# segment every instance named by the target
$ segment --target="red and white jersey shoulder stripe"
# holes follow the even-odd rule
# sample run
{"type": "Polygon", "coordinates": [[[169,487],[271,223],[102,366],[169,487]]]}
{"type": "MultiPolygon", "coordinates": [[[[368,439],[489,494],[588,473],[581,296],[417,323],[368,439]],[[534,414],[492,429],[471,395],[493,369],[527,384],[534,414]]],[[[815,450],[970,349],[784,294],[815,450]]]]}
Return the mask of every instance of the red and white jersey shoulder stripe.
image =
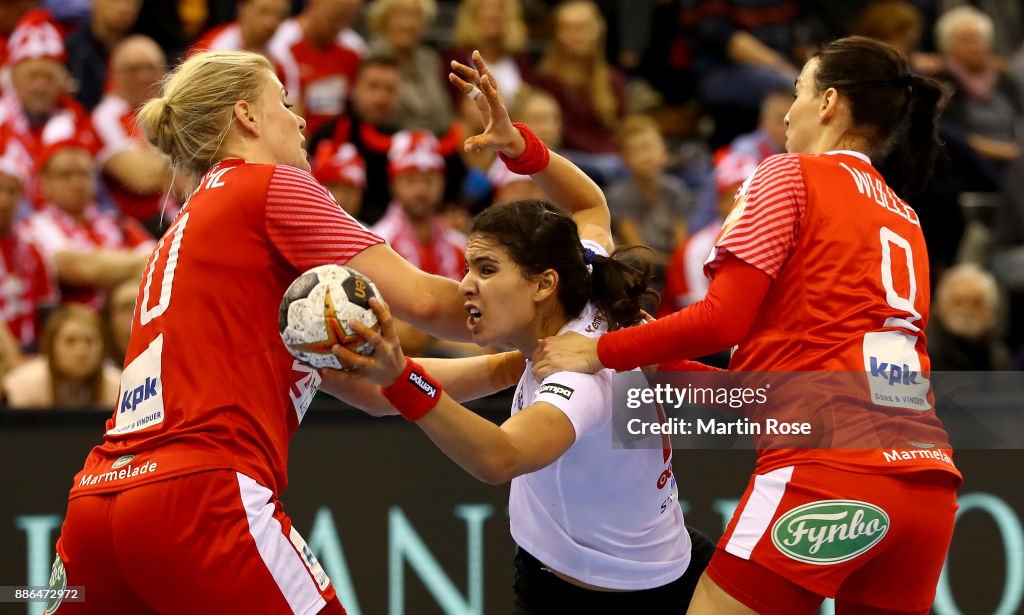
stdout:
{"type": "Polygon", "coordinates": [[[711,275],[720,264],[726,251],[775,278],[795,247],[801,217],[807,206],[807,191],[798,154],[782,154],[765,159],[738,192],[734,207],[727,219],[705,266],[706,274],[711,275]]]}
{"type": "Polygon", "coordinates": [[[343,264],[363,250],[384,240],[364,227],[343,210],[327,190],[313,179],[309,173],[292,167],[277,165],[274,170],[269,183],[266,204],[266,233],[271,242],[286,260],[300,271],[329,262],[343,264]]]}

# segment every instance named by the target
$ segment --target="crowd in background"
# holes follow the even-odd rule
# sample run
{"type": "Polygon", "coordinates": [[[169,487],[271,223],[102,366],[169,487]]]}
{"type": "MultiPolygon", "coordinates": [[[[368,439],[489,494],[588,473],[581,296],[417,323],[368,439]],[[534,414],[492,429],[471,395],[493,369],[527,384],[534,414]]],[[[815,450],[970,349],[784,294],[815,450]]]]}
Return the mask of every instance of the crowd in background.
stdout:
{"type": "MultiPolygon", "coordinates": [[[[606,192],[619,242],[647,244],[662,299],[653,309],[661,316],[701,299],[707,287],[702,267],[742,184],[764,158],[783,151],[794,78],[820,42],[853,33],[883,40],[909,55],[915,70],[943,81],[949,93],[940,131],[948,153],[930,185],[904,197],[920,215],[930,252],[933,308],[928,337],[933,370],[1003,370],[1020,368],[1024,356],[1024,9],[1018,0],[593,0],[370,0],[12,0],[0,6],[0,366],[4,403],[12,407],[114,407],[135,300],[147,256],[188,195],[193,178],[174,170],[138,131],[133,117],[139,105],[158,91],[159,80],[176,61],[198,51],[246,49],[267,55],[306,126],[312,174],[333,193],[343,208],[389,241],[396,251],[424,271],[461,279],[467,226],[472,214],[505,201],[544,197],[528,177],[513,174],[490,152],[463,152],[462,139],[483,130],[475,105],[447,81],[450,61],[465,62],[477,48],[492,67],[512,116],[586,171],[606,192]]],[[[463,354],[476,349],[434,340],[404,326],[402,342],[412,354],[463,354]]],[[[890,184],[900,185],[898,160],[880,164],[890,184]]],[[[724,367],[727,356],[705,358],[724,367]]]]}

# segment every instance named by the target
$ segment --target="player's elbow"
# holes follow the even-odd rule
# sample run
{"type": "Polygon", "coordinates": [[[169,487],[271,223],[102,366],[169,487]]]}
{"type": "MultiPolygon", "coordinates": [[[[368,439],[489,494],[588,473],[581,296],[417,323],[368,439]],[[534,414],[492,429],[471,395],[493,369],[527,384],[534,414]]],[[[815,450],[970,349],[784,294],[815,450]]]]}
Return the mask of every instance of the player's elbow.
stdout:
{"type": "Polygon", "coordinates": [[[484,463],[473,472],[476,478],[482,482],[494,486],[499,486],[508,483],[514,478],[523,473],[519,470],[519,466],[513,456],[506,454],[491,454],[484,463]]]}

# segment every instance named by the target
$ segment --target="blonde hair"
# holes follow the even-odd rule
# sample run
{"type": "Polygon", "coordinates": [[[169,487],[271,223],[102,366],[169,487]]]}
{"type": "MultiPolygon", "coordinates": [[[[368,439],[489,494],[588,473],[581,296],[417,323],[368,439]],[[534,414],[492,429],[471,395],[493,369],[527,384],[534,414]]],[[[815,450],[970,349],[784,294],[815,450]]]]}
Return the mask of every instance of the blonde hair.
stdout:
{"type": "Polygon", "coordinates": [[[384,34],[388,18],[393,9],[402,6],[416,6],[422,10],[426,24],[432,22],[436,17],[438,10],[435,0],[374,0],[367,9],[367,25],[371,34],[384,34]]]}
{"type": "Polygon", "coordinates": [[[934,30],[936,46],[942,53],[948,53],[954,32],[964,25],[972,23],[977,24],[981,30],[983,36],[987,42],[991,43],[994,37],[994,26],[991,17],[982,11],[972,6],[958,6],[947,11],[940,16],[935,25],[934,30]]]}
{"type": "MultiPolygon", "coordinates": [[[[606,29],[605,21],[596,5],[589,0],[566,0],[556,7],[554,13],[556,25],[559,14],[567,7],[574,5],[582,5],[588,7],[598,28],[598,35],[589,70],[589,90],[591,101],[602,124],[609,130],[613,130],[617,122],[619,109],[611,84],[611,73],[604,53],[606,29]]],[[[538,67],[538,72],[561,78],[562,68],[567,65],[565,52],[560,46],[555,36],[545,52],[538,67]]]]}
{"type": "MultiPolygon", "coordinates": [[[[477,18],[480,7],[484,0],[462,0],[459,5],[452,39],[453,46],[465,48],[476,48],[481,40],[477,34],[477,18]]],[[[502,49],[506,52],[517,52],[522,50],[525,46],[527,38],[527,28],[522,13],[522,8],[519,0],[500,0],[504,6],[504,17],[505,27],[503,32],[502,49]]]]}
{"type": "Polygon", "coordinates": [[[271,63],[262,55],[241,51],[215,51],[196,54],[180,65],[162,81],[162,96],[148,100],[137,113],[137,123],[152,144],[169,156],[175,169],[181,168],[195,175],[201,175],[215,162],[233,119],[232,106],[239,100],[256,101],[268,83],[268,75],[274,71],[271,63]]]}

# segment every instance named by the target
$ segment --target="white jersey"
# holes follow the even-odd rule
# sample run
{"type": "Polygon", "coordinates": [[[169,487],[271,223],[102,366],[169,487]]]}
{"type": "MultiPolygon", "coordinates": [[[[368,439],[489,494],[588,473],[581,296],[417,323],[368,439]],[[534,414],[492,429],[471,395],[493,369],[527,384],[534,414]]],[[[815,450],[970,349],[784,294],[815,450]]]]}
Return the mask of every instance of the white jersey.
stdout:
{"type": "MultiPolygon", "coordinates": [[[[519,545],[551,569],[588,584],[608,589],[641,590],[662,586],[679,578],[688,568],[691,547],[672,474],[670,449],[613,449],[612,370],[607,369],[593,375],[568,372],[556,372],[539,384],[532,378],[529,362],[517,388],[512,409],[513,415],[536,402],[546,402],[558,408],[570,419],[576,434],[575,442],[558,460],[543,469],[512,479],[509,509],[512,537],[519,545]]],[[[607,331],[607,323],[593,304],[588,304],[579,317],[562,328],[594,338],[607,331]]],[[[651,407],[636,412],[656,412],[651,407]]]]}

